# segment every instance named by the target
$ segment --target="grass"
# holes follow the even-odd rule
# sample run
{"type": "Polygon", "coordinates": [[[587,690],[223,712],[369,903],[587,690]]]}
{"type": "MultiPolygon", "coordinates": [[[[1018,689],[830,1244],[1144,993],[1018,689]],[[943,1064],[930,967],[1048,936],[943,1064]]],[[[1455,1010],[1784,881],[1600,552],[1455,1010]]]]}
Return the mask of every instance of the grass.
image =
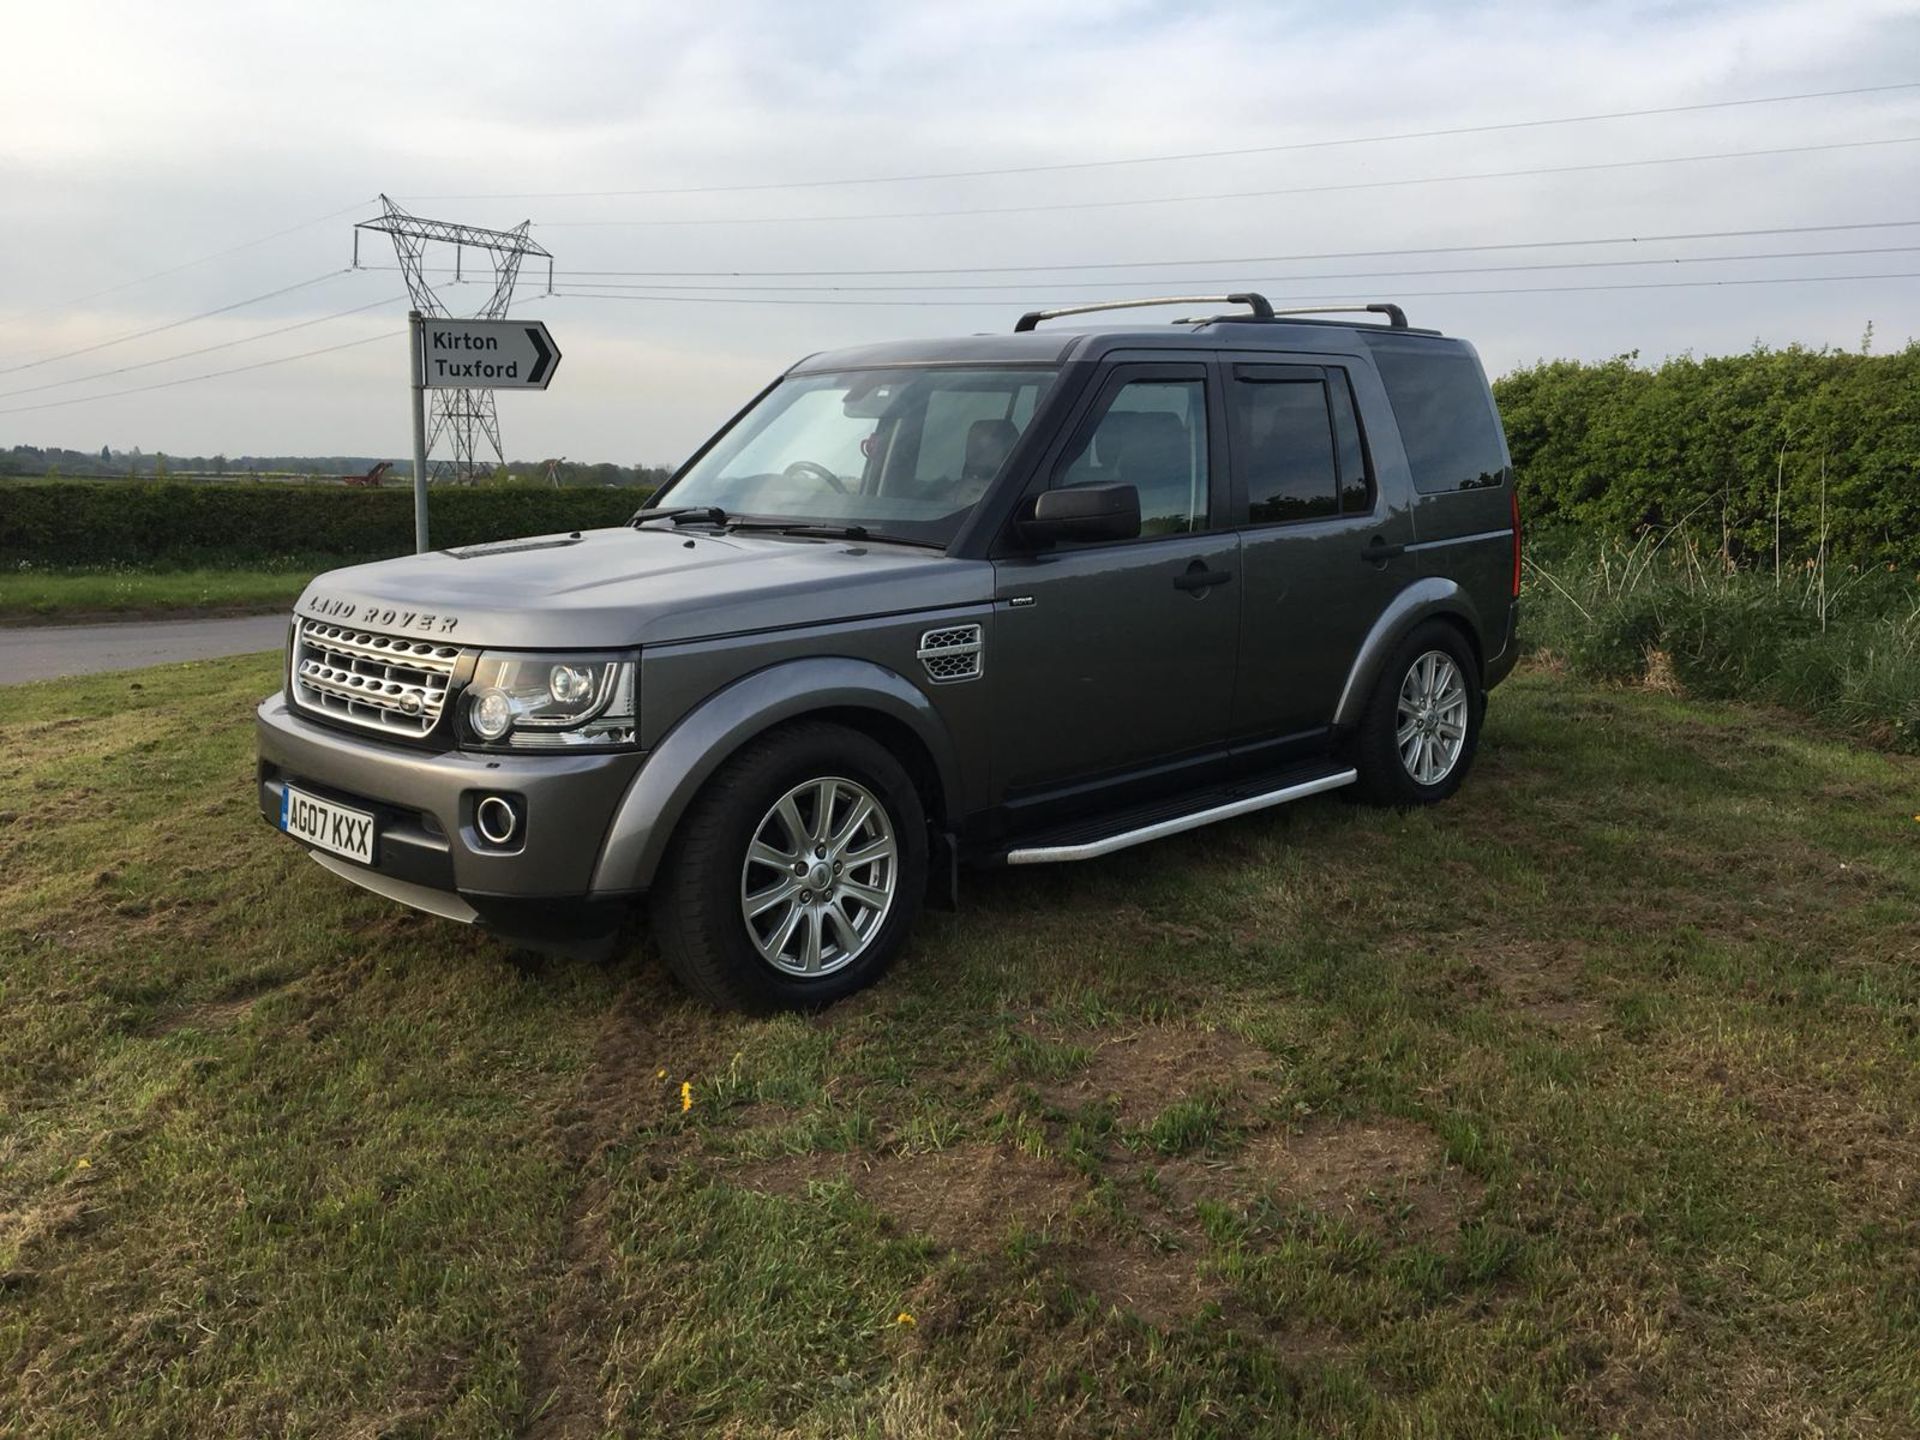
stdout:
{"type": "Polygon", "coordinates": [[[0,690],[0,1432],[18,1436],[969,1435],[1911,1435],[1920,1424],[1920,823],[1920,761],[1851,747],[1775,713],[1524,672],[1495,695],[1478,771],[1453,803],[1407,816],[1318,800],[1086,865],[973,877],[960,915],[931,915],[908,961],[877,990],[819,1016],[748,1020],[687,1005],[641,947],[609,966],[515,957],[482,935],[399,910],[329,877],[262,826],[252,799],[248,704],[275,683],[274,662],[257,658],[0,690]]]}
{"type": "Polygon", "coordinates": [[[195,568],[166,571],[0,569],[0,621],[49,621],[214,612],[271,611],[290,607],[316,571],[342,562],[334,561],[266,569],[195,568]]]}

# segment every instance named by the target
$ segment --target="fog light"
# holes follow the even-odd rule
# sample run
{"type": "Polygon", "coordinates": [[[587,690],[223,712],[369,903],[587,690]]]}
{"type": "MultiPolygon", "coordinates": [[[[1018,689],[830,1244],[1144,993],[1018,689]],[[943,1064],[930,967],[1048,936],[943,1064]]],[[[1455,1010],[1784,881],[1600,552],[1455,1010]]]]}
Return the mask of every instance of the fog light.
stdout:
{"type": "Polygon", "coordinates": [[[495,846],[506,846],[517,837],[519,816],[512,803],[499,795],[489,795],[480,799],[475,809],[475,823],[482,837],[495,846]]]}

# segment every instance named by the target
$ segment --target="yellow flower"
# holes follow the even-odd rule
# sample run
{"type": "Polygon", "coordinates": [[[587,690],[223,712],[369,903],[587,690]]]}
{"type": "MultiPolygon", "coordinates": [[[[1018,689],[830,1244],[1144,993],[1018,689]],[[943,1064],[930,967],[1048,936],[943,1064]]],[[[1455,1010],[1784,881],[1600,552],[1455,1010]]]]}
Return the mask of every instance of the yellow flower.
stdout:
{"type": "Polygon", "coordinates": [[[896,1317],[895,1321],[896,1325],[912,1326],[916,1324],[915,1316],[908,1312],[902,1311],[896,1317]]]}
{"type": "Polygon", "coordinates": [[[693,1103],[691,1082],[683,1082],[681,1088],[681,1106],[683,1113],[691,1110],[693,1103]]]}
{"type": "Polygon", "coordinates": [[[75,1170],[85,1170],[90,1168],[90,1161],[88,1157],[82,1156],[76,1161],[75,1170]]]}

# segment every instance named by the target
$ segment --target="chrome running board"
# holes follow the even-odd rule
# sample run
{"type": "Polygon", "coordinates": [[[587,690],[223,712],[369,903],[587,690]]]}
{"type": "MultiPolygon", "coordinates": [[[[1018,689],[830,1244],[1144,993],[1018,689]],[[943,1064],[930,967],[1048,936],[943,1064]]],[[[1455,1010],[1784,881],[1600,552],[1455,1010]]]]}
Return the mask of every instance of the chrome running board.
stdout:
{"type": "Polygon", "coordinates": [[[1357,770],[1347,768],[1288,784],[1273,790],[1228,801],[1119,832],[1074,843],[1045,844],[1013,849],[1005,857],[1009,866],[1069,862],[1097,858],[1134,846],[1350,785],[1358,779],[1357,770]]]}

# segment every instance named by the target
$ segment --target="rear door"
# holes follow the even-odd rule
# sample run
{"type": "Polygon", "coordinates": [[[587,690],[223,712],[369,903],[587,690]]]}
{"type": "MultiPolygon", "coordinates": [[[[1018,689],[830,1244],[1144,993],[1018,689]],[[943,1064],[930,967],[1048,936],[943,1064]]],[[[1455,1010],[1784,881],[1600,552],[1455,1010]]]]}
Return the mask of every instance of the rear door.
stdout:
{"type": "Polygon", "coordinates": [[[1233,704],[1234,731],[1241,740],[1270,745],[1276,761],[1322,744],[1352,663],[1377,617],[1413,574],[1411,517],[1384,498],[1361,421],[1351,362],[1337,357],[1277,365],[1272,354],[1225,355],[1221,364],[1232,459],[1232,493],[1241,532],[1244,585],[1239,676],[1233,704]]]}
{"type": "Polygon", "coordinates": [[[1240,616],[1239,543],[1229,521],[1221,409],[1208,365],[1184,362],[1113,365],[1036,479],[1034,490],[1098,483],[1132,483],[1139,489],[1144,532],[1135,540],[1012,554],[996,559],[997,606],[989,668],[995,695],[995,773],[1002,793],[1017,796],[1219,750],[1230,727],[1240,616]]]}

